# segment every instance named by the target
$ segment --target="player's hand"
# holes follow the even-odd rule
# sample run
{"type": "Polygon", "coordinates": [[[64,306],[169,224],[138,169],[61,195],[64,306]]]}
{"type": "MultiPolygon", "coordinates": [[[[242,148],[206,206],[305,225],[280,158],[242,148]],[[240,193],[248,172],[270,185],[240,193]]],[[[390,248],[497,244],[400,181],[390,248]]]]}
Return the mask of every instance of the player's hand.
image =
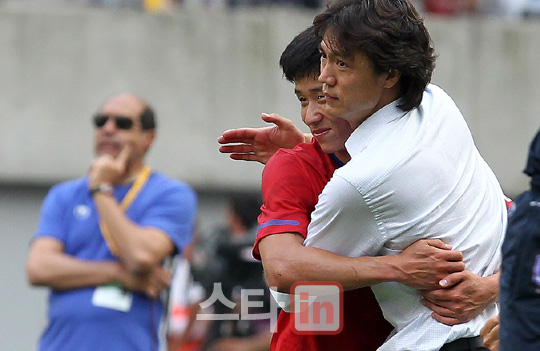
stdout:
{"type": "Polygon", "coordinates": [[[219,151],[223,153],[229,153],[231,158],[236,160],[255,161],[265,164],[274,153],[280,148],[286,148],[290,149],[294,147],[298,144],[304,142],[304,134],[296,127],[292,121],[277,114],[266,114],[262,113],[261,117],[265,122],[274,124],[274,126],[257,128],[243,128],[227,130],[218,138],[218,142],[223,145],[219,147],[219,151]]]}
{"type": "Polygon", "coordinates": [[[499,315],[490,318],[482,329],[480,334],[483,339],[484,343],[484,347],[488,348],[491,351],[499,351],[499,332],[500,320],[499,315]]]}
{"type": "Polygon", "coordinates": [[[116,184],[123,180],[128,171],[128,167],[132,149],[131,145],[126,143],[116,158],[109,154],[103,154],[96,158],[91,165],[88,175],[89,179],[89,188],[93,188],[102,183],[107,183],[116,184]]]}
{"type": "Polygon", "coordinates": [[[398,281],[408,286],[418,289],[433,289],[440,288],[439,282],[450,274],[455,272],[459,272],[465,269],[462,252],[451,250],[451,246],[444,243],[438,239],[424,239],[416,242],[406,248],[403,252],[396,256],[397,263],[395,267],[399,272],[400,279],[398,281]]]}
{"type": "Polygon", "coordinates": [[[467,322],[477,316],[491,303],[496,299],[498,289],[497,284],[491,284],[490,278],[483,278],[467,270],[449,275],[440,282],[447,287],[433,290],[422,290],[418,292],[425,298],[421,302],[433,311],[432,316],[439,322],[449,325],[453,325],[467,322]]]}
{"type": "Polygon", "coordinates": [[[141,292],[153,299],[157,299],[159,297],[159,293],[170,286],[171,278],[172,275],[170,271],[160,266],[157,266],[148,272],[144,273],[131,273],[124,269],[120,275],[120,284],[125,288],[129,290],[141,292]]]}

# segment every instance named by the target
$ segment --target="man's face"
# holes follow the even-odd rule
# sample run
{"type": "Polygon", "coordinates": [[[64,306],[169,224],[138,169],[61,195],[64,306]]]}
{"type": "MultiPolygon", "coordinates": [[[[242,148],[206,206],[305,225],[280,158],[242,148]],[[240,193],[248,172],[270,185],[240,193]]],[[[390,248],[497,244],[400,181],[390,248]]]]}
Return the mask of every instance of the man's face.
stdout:
{"type": "MultiPolygon", "coordinates": [[[[353,131],[348,122],[341,118],[331,119],[327,118],[325,111],[325,97],[322,91],[322,83],[318,82],[316,78],[306,77],[295,82],[295,92],[301,104],[301,114],[303,122],[309,127],[313,136],[321,146],[322,150],[327,153],[346,153],[344,143],[353,131]]],[[[343,158],[338,155],[341,160],[343,158]]]]}
{"type": "Polygon", "coordinates": [[[100,127],[96,127],[95,132],[95,151],[97,155],[109,154],[116,158],[124,146],[128,143],[132,148],[130,159],[132,160],[144,157],[145,152],[152,142],[154,137],[154,131],[143,131],[140,119],[140,115],[144,109],[144,105],[135,97],[129,94],[123,94],[114,97],[105,102],[98,115],[106,122],[100,127]],[[130,128],[124,130],[126,118],[132,121],[130,128]]]}
{"type": "Polygon", "coordinates": [[[322,55],[321,60],[321,74],[318,80],[324,84],[323,89],[326,99],[326,111],[329,117],[333,118],[340,117],[349,121],[353,129],[357,127],[372,114],[388,103],[383,96],[387,83],[387,73],[377,74],[374,70],[370,60],[361,53],[357,53],[351,58],[346,58],[336,55],[327,45],[328,39],[326,35],[321,44],[322,55]]]}

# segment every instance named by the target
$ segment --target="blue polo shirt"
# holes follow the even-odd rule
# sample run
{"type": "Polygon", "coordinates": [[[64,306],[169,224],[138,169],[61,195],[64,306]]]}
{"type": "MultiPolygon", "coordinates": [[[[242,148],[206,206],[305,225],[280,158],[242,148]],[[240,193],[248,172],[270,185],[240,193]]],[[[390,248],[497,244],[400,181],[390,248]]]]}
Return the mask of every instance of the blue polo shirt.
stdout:
{"type": "MultiPolygon", "coordinates": [[[[92,305],[92,299],[95,287],[63,291],[51,291],[49,297],[48,325],[40,341],[39,351],[89,351],[110,350],[149,351],[158,350],[158,331],[163,308],[161,301],[148,298],[144,294],[134,293],[130,310],[126,312],[92,305]]],[[[88,178],[81,178],[54,186],[44,200],[37,232],[33,238],[52,237],[64,244],[66,253],[79,259],[92,261],[115,260],[100,232],[96,207],[88,191],[88,178]]],[[[153,173],[125,213],[131,220],[140,225],[158,228],[165,232],[175,244],[177,252],[182,250],[191,240],[195,219],[197,204],[196,194],[187,184],[170,179],[158,173],[153,173]]],[[[114,196],[120,202],[130,188],[129,184],[115,187],[114,196]]]]}

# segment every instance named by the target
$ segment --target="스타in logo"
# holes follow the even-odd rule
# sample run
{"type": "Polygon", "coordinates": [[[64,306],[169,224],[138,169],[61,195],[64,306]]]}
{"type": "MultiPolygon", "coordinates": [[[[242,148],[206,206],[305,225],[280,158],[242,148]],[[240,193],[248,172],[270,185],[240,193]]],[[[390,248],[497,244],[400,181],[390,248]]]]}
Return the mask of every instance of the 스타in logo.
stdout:
{"type": "Polygon", "coordinates": [[[321,281],[301,281],[294,284],[291,289],[291,310],[294,319],[293,328],[297,334],[307,334],[318,335],[322,334],[329,335],[340,333],[343,328],[343,288],[341,284],[337,282],[321,281]]]}

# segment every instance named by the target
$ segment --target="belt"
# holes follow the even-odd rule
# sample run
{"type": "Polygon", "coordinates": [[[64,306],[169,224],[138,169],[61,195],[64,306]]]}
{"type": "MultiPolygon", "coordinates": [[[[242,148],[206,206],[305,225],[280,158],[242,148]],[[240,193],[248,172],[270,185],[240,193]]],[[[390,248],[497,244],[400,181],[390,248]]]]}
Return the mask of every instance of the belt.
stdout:
{"type": "Polygon", "coordinates": [[[487,350],[483,345],[483,339],[479,336],[474,337],[458,339],[452,342],[445,344],[439,351],[474,351],[487,350]]]}

